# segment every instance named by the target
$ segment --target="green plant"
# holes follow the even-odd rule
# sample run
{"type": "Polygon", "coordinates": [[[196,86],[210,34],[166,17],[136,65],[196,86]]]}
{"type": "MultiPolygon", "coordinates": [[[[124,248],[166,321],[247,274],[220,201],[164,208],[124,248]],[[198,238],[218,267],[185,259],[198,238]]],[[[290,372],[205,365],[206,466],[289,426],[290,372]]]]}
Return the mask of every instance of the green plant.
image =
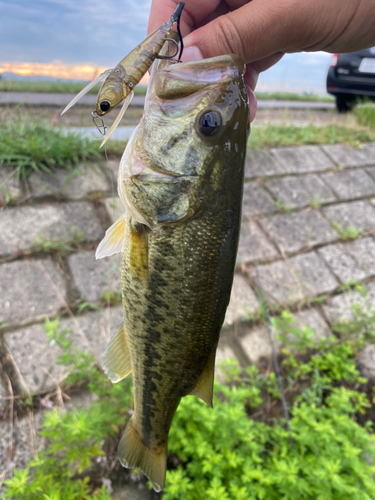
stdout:
{"type": "Polygon", "coordinates": [[[80,245],[84,240],[84,234],[77,227],[73,226],[70,229],[71,236],[65,239],[60,239],[56,237],[50,238],[42,234],[33,240],[33,244],[36,251],[46,253],[51,253],[51,252],[63,255],[69,252],[73,249],[80,245]]]}
{"type": "Polygon", "coordinates": [[[101,295],[101,300],[107,305],[112,305],[112,306],[121,304],[122,302],[122,296],[121,291],[116,292],[112,290],[105,290],[101,295]]]}
{"type": "Polygon", "coordinates": [[[332,227],[336,230],[342,240],[355,239],[359,237],[364,231],[362,228],[358,228],[350,224],[345,228],[341,225],[337,223],[333,222],[331,222],[332,227]]]}
{"type": "Polygon", "coordinates": [[[248,147],[253,149],[260,148],[270,148],[280,146],[289,146],[307,144],[305,145],[332,144],[344,143],[358,147],[363,142],[368,142],[374,140],[375,136],[374,131],[370,129],[358,128],[340,127],[334,124],[325,126],[308,125],[303,127],[291,125],[273,125],[267,124],[265,125],[255,125],[252,129],[248,142],[248,147]]]}
{"type": "Polygon", "coordinates": [[[76,133],[54,127],[47,123],[30,116],[25,119],[19,111],[15,119],[3,122],[0,126],[0,161],[15,166],[17,178],[26,177],[34,171],[45,171],[52,174],[54,168],[70,168],[74,165],[86,159],[99,156],[97,143],[82,137],[76,133]]]}
{"type": "Polygon", "coordinates": [[[315,209],[320,209],[321,207],[321,201],[319,197],[320,196],[314,195],[311,200],[310,202],[310,206],[315,209]]]}
{"type": "Polygon", "coordinates": [[[357,123],[363,126],[368,126],[375,129],[375,104],[372,102],[368,102],[360,105],[355,108],[355,112],[357,123]]]}
{"type": "MultiPolygon", "coordinates": [[[[337,325],[335,334],[316,343],[313,330],[306,327],[297,328],[292,313],[285,311],[271,323],[284,345],[282,367],[284,390],[291,415],[291,436],[286,430],[276,378],[273,373],[263,374],[253,365],[243,371],[233,360],[225,364],[227,385],[215,384],[213,410],[192,395],[182,399],[172,424],[169,441],[170,462],[163,499],[203,500],[218,498],[225,500],[370,500],[375,498],[375,484],[373,480],[375,455],[373,427],[367,420],[366,412],[371,405],[366,393],[370,390],[356,368],[356,354],[370,340],[375,341],[375,313],[370,308],[355,306],[354,319],[337,325]]],[[[46,321],[45,328],[51,342],[63,349],[59,361],[70,368],[66,382],[69,386],[86,381],[90,390],[99,397],[90,408],[62,413],[57,410],[47,413],[41,434],[48,439],[48,447],[34,458],[24,470],[16,471],[13,478],[5,482],[4,499],[25,500],[85,500],[90,497],[109,500],[110,495],[103,485],[111,475],[116,460],[115,451],[118,440],[131,408],[131,384],[129,379],[112,385],[95,364],[92,356],[73,348],[68,331],[63,329],[58,319],[46,321]]]]}
{"type": "Polygon", "coordinates": [[[287,203],[285,200],[281,200],[283,201],[276,201],[274,202],[277,209],[282,212],[285,213],[290,213],[292,209],[287,203]]]}

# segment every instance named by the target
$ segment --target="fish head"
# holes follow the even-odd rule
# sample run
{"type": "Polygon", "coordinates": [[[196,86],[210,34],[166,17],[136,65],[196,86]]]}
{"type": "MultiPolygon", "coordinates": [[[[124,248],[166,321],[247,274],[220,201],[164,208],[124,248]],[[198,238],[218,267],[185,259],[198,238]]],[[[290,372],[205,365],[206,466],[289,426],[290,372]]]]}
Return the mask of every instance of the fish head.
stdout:
{"type": "Polygon", "coordinates": [[[120,64],[113,69],[104,82],[98,94],[96,105],[96,112],[99,116],[103,116],[109,112],[122,102],[130,93],[133,89],[133,83],[128,81],[125,68],[120,64]]]}
{"type": "Polygon", "coordinates": [[[177,222],[198,215],[205,207],[208,199],[221,193],[228,182],[232,182],[231,174],[243,181],[243,166],[249,129],[249,111],[246,91],[243,80],[244,64],[236,55],[227,55],[209,59],[178,64],[159,64],[159,68],[153,72],[146,98],[144,115],[128,144],[120,164],[119,179],[119,191],[121,199],[137,221],[153,227],[177,222]],[[242,165],[239,174],[236,170],[237,163],[242,165]]]}

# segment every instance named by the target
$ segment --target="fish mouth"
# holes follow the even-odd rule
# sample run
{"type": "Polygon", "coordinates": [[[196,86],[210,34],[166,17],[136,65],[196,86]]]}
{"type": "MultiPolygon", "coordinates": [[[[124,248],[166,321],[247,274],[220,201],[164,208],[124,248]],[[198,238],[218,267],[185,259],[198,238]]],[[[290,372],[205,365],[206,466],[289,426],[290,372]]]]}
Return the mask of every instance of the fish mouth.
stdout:
{"type": "Polygon", "coordinates": [[[205,89],[206,87],[228,82],[243,75],[245,70],[245,65],[238,56],[232,54],[195,61],[191,61],[178,64],[172,64],[158,71],[155,77],[154,87],[156,96],[162,99],[170,100],[182,98],[205,89]]]}

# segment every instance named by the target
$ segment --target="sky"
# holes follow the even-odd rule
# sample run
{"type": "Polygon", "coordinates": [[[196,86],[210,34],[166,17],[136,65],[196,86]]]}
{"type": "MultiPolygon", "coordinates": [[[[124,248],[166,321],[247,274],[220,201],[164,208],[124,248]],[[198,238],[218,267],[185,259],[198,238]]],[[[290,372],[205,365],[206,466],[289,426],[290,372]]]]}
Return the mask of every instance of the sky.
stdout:
{"type": "MultiPolygon", "coordinates": [[[[23,74],[48,74],[52,76],[90,80],[101,71],[114,66],[141,41],[145,38],[151,0],[12,0],[4,1],[0,0],[0,72],[11,71],[23,74]]],[[[275,66],[260,76],[258,90],[324,93],[326,72],[331,58],[329,54],[320,52],[311,54],[288,54],[275,66]]]]}

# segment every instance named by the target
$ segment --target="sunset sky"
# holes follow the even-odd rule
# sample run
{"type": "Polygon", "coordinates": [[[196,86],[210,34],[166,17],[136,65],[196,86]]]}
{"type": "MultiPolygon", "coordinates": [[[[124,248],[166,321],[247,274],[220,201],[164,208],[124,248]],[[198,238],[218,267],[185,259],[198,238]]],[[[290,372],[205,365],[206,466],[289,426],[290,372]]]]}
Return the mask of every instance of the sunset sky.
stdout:
{"type": "MultiPolygon", "coordinates": [[[[56,77],[90,80],[103,70],[114,66],[138,43],[145,38],[151,0],[0,0],[0,72],[9,71],[21,74],[48,75],[56,77]]],[[[287,55],[273,68],[261,76],[258,90],[270,90],[309,91],[321,93],[325,91],[325,77],[331,56],[323,53],[287,55]]]]}

